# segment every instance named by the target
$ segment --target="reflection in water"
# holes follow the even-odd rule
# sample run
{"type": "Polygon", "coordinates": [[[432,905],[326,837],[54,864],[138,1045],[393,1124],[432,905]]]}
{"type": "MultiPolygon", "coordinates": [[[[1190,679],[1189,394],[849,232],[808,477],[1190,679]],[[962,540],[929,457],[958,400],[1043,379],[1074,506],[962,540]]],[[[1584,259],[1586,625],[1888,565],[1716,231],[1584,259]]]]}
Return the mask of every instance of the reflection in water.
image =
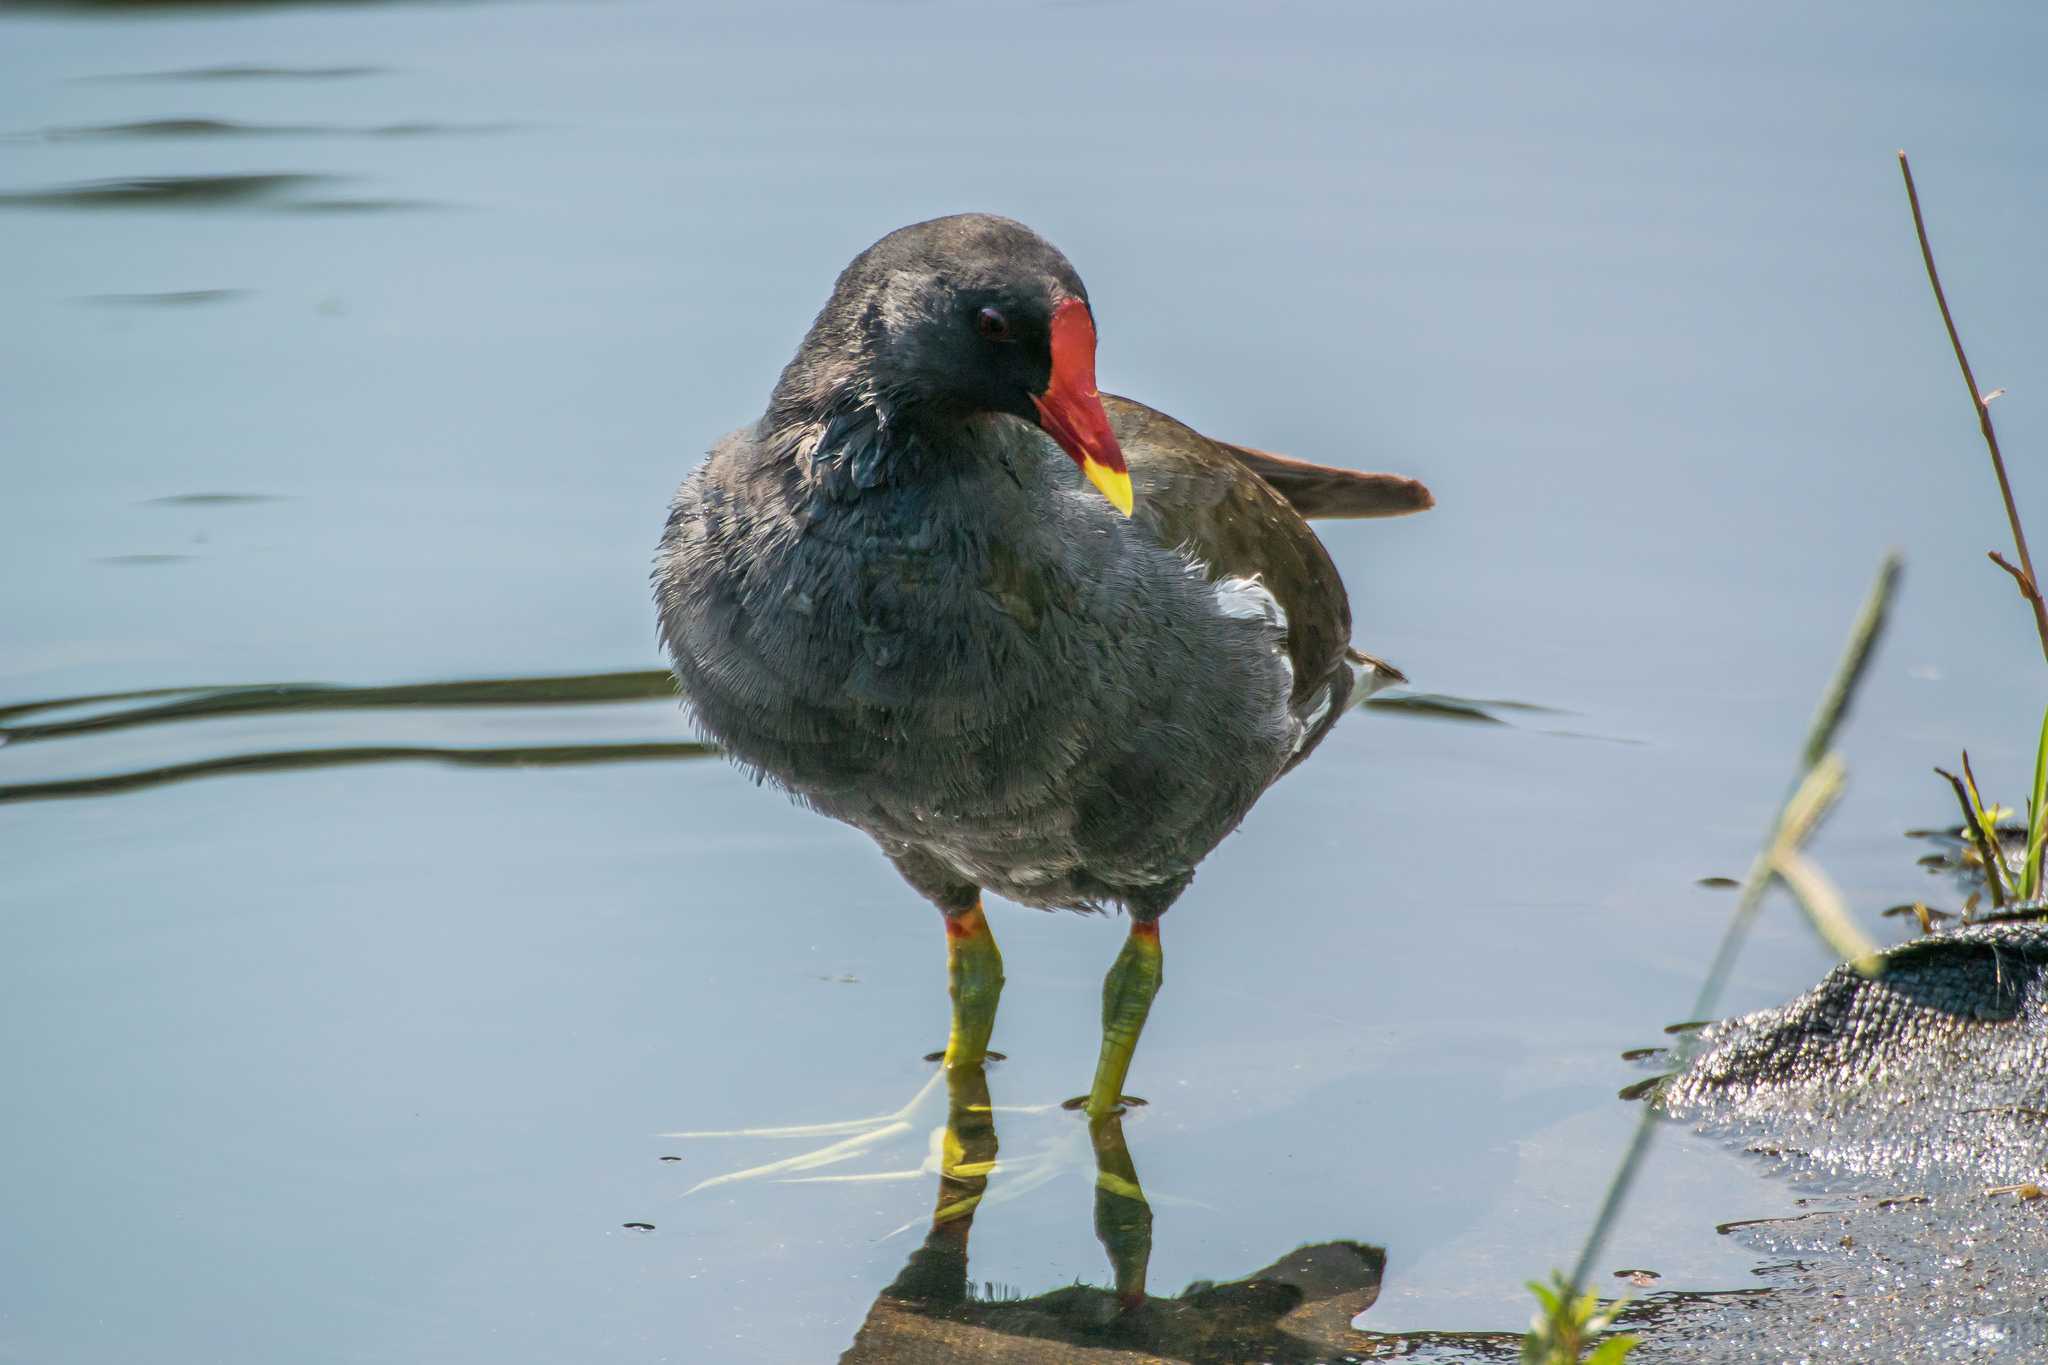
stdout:
{"type": "Polygon", "coordinates": [[[1175,1298],[1154,1297],[1146,1291],[1154,1220],[1117,1114],[1087,1122],[1095,1166],[1094,1227],[1110,1264],[1112,1289],[1072,1284],[1026,1298],[975,1293],[969,1267],[969,1242],[976,1214],[1001,1172],[995,1110],[982,1066],[956,1066],[945,1070],[948,1106],[939,1152],[937,1197],[928,1233],[894,1281],[878,1296],[842,1361],[869,1364],[969,1360],[1048,1362],[1127,1357],[1129,1351],[1186,1362],[1235,1361],[1309,1362],[1372,1349],[1378,1339],[1350,1328],[1350,1321],[1376,1299],[1386,1257],[1380,1249],[1352,1241],[1304,1246],[1249,1276],[1223,1284],[1197,1284],[1175,1298]]]}
{"type": "Polygon", "coordinates": [[[663,1134],[670,1139],[825,1139],[809,1151],[700,1181],[688,1193],[766,1178],[790,1183],[885,1182],[936,1175],[936,1198],[923,1240],[869,1309],[841,1365],[938,1365],[942,1362],[997,1361],[1026,1365],[1079,1361],[1218,1363],[1256,1360],[1277,1365],[1406,1355],[1425,1347],[1454,1352],[1462,1360],[1512,1360],[1521,1337],[1507,1332],[1373,1334],[1352,1325],[1378,1298],[1387,1259],[1381,1247],[1344,1239],[1305,1245],[1248,1274],[1226,1282],[1198,1281],[1176,1296],[1156,1296],[1147,1288],[1155,1221],[1118,1113],[1092,1121],[1056,1105],[996,1106],[982,1065],[946,1066],[899,1111],[869,1118],[789,1127],[663,1134]],[[1033,1197],[1061,1175],[1093,1167],[1093,1225],[1108,1262],[1110,1288],[1074,1282],[1031,1295],[993,1283],[977,1284],[970,1271],[970,1239],[977,1215],[992,1204],[1033,1197]],[[914,1116],[943,1084],[946,1101],[944,1124],[932,1133],[926,1160],[915,1169],[820,1175],[914,1132],[914,1116]],[[1029,1125],[1051,1124],[1002,1157],[998,1115],[1029,1125]]]}

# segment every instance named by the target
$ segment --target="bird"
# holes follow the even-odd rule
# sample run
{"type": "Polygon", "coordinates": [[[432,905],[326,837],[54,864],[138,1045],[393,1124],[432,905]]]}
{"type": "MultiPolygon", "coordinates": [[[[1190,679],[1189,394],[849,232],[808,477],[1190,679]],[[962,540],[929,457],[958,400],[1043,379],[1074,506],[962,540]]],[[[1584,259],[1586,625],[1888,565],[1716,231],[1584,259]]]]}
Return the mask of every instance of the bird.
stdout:
{"type": "Polygon", "coordinates": [[[1400,676],[1351,646],[1349,596],[1309,518],[1398,516],[1434,505],[1414,478],[1327,467],[1209,438],[1144,404],[1098,391],[1094,307],[1074,266],[1040,234],[1010,218],[970,212],[912,224],[885,235],[847,265],[754,422],[722,438],[676,491],[651,571],[660,639],[695,723],[753,778],[871,836],[908,884],[942,914],[952,1009],[944,1066],[984,1064],[1005,977],[983,894],[1031,907],[1125,912],[1129,934],[1104,979],[1101,1048],[1088,1094],[1068,1103],[1097,1120],[1122,1111],[1133,1053],[1164,975],[1159,923],[1203,862],[1272,784],[1314,752],[1361,688],[1400,676]]]}

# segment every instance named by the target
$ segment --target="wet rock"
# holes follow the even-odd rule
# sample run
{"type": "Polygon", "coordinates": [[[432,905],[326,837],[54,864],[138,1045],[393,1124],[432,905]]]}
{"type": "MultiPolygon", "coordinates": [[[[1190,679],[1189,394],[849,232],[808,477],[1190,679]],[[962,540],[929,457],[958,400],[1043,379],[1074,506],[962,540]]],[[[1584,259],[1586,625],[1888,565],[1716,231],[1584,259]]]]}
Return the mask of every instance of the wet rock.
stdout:
{"type": "Polygon", "coordinates": [[[1222,1284],[1196,1284],[1179,1296],[1124,1304],[1109,1290],[1073,1285],[1032,1297],[975,1297],[968,1291],[964,1253],[937,1238],[913,1256],[907,1269],[878,1299],[841,1364],[936,1365],[967,1360],[1033,1365],[1088,1361],[1122,1365],[1225,1361],[1319,1362],[1372,1351],[1375,1341],[1349,1324],[1376,1299],[1385,1262],[1383,1250],[1356,1242],[1335,1242],[1304,1246],[1248,1277],[1222,1284]]]}
{"type": "Polygon", "coordinates": [[[1671,1115],[1760,1152],[1825,1206],[1783,1219],[1750,1220],[1726,1228],[1774,1259],[1769,1294],[1677,1304],[1659,1315],[1636,1360],[1706,1362],[1813,1360],[2037,1361],[2048,1357],[2048,1216],[2022,1193],[2048,1175],[2048,926],[2000,923],[1924,938],[1891,950],[1874,980],[1841,967],[1791,1004],[1707,1027],[1691,1064],[1664,1084],[1656,1101],[1671,1115]]]}

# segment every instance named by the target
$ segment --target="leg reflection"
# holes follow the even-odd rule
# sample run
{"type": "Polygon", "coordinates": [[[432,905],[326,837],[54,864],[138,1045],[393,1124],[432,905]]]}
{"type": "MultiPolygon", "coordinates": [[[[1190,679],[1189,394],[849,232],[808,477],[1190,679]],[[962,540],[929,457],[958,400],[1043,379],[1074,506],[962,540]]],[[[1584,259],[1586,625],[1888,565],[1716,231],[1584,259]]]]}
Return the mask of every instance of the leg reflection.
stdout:
{"type": "Polygon", "coordinates": [[[931,1227],[922,1247],[912,1257],[884,1295],[923,1306],[928,1310],[964,1304],[968,1299],[968,1244],[974,1216],[982,1200],[996,1161],[998,1144],[985,1068],[978,1064],[951,1066],[945,1074],[948,1097],[947,1119],[941,1143],[940,1178],[931,1227]]]}
{"type": "Polygon", "coordinates": [[[1126,1312],[1143,1306],[1146,1301],[1146,1278],[1152,1244],[1153,1213],[1140,1185],[1122,1130],[1122,1115],[1116,1114],[1089,1121],[1097,1169],[1094,1215],[1095,1232],[1109,1258],[1117,1301],[1126,1312]]]}
{"type": "MultiPolygon", "coordinates": [[[[972,1298],[968,1268],[969,1242],[973,1222],[997,1165],[998,1141],[986,1071],[980,1066],[959,1066],[947,1071],[948,1113],[941,1141],[938,1193],[927,1238],[883,1296],[926,1311],[977,1319],[987,1310],[1024,1309],[1032,1301],[1020,1300],[982,1304],[972,1298]]],[[[1152,1242],[1153,1213],[1140,1185],[1118,1114],[1089,1124],[1096,1171],[1093,1226],[1111,1264],[1116,1309],[1093,1310],[1101,1291],[1070,1291],[1056,1302],[1089,1330],[1103,1330],[1118,1313],[1140,1308],[1147,1302],[1146,1281],[1152,1242]]]]}
{"type": "MultiPolygon", "coordinates": [[[[927,1236],[895,1280],[878,1296],[840,1365],[880,1365],[997,1359],[1016,1365],[1069,1365],[1078,1358],[1163,1359],[1208,1365],[1257,1360],[1276,1365],[1319,1365],[1335,1357],[1374,1354],[1387,1339],[1369,1337],[1349,1324],[1376,1299],[1385,1259],[1381,1250],[1352,1241],[1309,1244],[1238,1280],[1198,1283],[1174,1298],[1152,1297],[1146,1288],[1154,1219],[1125,1139],[1121,1115],[1111,1114],[1088,1122],[1095,1173],[1094,1226],[1110,1264],[1114,1292],[1070,1281],[1036,1294],[994,1288],[977,1295],[969,1275],[969,1237],[976,1214],[988,1199],[1036,1189],[1035,1154],[1028,1150],[1007,1173],[996,1168],[997,1134],[985,1073],[980,1066],[955,1066],[945,1073],[949,1110],[940,1143],[938,1191],[927,1236]]],[[[1072,1119],[1060,1119],[1061,1152],[1074,1157],[1072,1119]]]]}
{"type": "Polygon", "coordinates": [[[975,1211],[987,1189],[989,1177],[995,1166],[998,1145],[989,1090],[983,1066],[954,1067],[948,1074],[948,1115],[943,1139],[938,1197],[933,1217],[934,1232],[958,1224],[962,1246],[975,1211]]]}

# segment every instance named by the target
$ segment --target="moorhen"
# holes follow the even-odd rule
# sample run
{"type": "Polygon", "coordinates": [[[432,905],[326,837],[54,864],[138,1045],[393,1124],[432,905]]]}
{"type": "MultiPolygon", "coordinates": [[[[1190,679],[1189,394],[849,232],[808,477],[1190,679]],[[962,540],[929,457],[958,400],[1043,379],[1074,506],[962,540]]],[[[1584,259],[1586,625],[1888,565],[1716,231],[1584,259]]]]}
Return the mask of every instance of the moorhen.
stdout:
{"type": "Polygon", "coordinates": [[[1427,489],[1409,478],[1327,468],[1213,440],[1139,403],[1097,392],[1093,311],[1079,275],[1052,245],[1015,220],[967,213],[911,225],[883,237],[846,267],[756,422],[724,438],[677,492],[653,570],[661,637],[695,718],[745,770],[874,838],[907,881],[944,914],[953,1009],[946,1065],[982,1064],[1004,977],[980,898],[985,889],[1027,906],[1127,910],[1130,936],[1105,980],[1101,1058],[1084,1108],[1097,1119],[1118,1109],[1133,1050],[1162,977],[1158,921],[1269,785],[1317,747],[1353,697],[1358,673],[1399,678],[1349,647],[1349,601],[1336,569],[1304,517],[1396,516],[1433,505],[1427,489]]]}

